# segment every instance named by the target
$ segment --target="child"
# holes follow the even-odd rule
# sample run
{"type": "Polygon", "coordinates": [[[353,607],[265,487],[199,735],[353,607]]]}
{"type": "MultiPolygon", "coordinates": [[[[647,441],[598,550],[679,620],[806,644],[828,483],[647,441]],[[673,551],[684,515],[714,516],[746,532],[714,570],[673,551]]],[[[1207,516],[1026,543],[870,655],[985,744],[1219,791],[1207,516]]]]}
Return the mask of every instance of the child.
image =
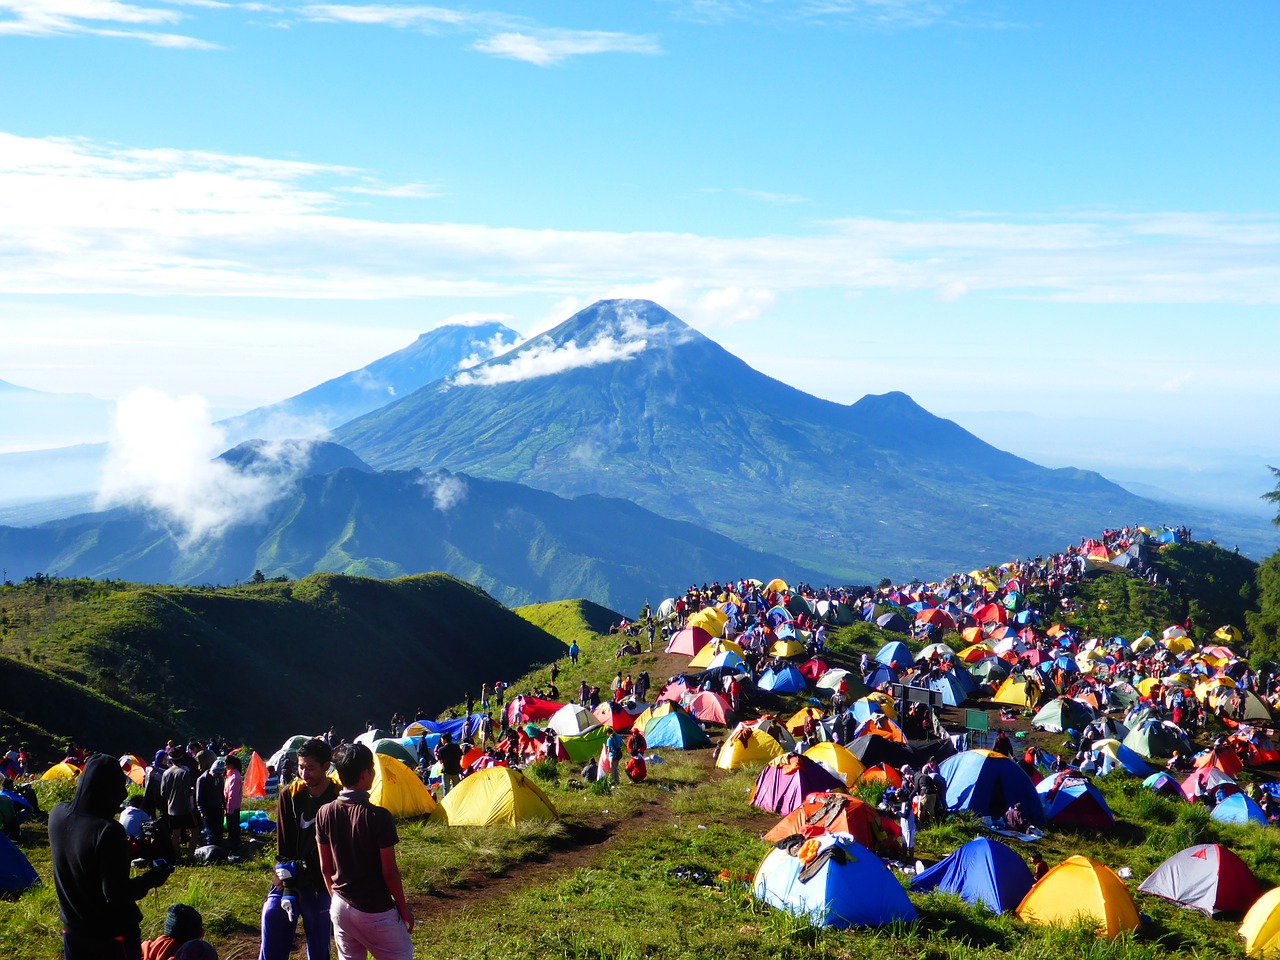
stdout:
{"type": "Polygon", "coordinates": [[[386,809],[370,804],[368,794],[374,778],[374,760],[370,749],[362,744],[343,744],[334,753],[333,761],[343,788],[337,800],[321,808],[317,815],[316,834],[322,876],[332,898],[331,917],[340,960],[366,960],[370,952],[376,960],[412,960],[413,950],[410,936],[415,922],[406,902],[394,848],[398,840],[394,819],[386,809]]]}

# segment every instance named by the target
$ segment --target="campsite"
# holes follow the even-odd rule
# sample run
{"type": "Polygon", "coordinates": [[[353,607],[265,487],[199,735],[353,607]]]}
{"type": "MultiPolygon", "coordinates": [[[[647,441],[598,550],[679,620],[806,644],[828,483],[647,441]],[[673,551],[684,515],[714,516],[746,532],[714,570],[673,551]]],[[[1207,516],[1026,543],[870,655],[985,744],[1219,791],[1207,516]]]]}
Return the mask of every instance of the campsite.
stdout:
{"type": "MultiPolygon", "coordinates": [[[[786,957],[1063,957],[1244,956],[1247,943],[1260,954],[1280,929],[1280,833],[1253,812],[1276,782],[1270,694],[1207,594],[1199,594],[1190,629],[1173,591],[1114,564],[1119,531],[1048,558],[971,571],[937,584],[882,584],[856,605],[779,581],[726,585],[696,611],[681,610],[650,651],[642,628],[631,635],[618,614],[572,600],[517,610],[524,623],[559,637],[561,656],[510,679],[504,709],[524,751],[511,766],[480,765],[442,800],[413,771],[418,746],[448,730],[471,735],[461,702],[395,731],[338,730],[369,741],[379,758],[373,797],[398,817],[400,867],[417,917],[416,957],[704,957],[759,954],[786,957]],[[611,730],[639,726],[648,738],[644,779],[584,781],[582,768],[611,730]],[[897,814],[881,804],[928,763],[943,780],[938,813],[905,848],[897,814]],[[645,704],[608,701],[612,680],[644,672],[654,679],[645,704]],[[720,692],[746,661],[759,667],[738,695],[720,692]],[[599,708],[574,706],[579,681],[603,691],[599,708]],[[1200,754],[1185,770],[1165,770],[1173,750],[1200,754]],[[752,595],[767,599],[754,632],[747,628],[752,595]],[[1048,872],[1035,884],[1027,861],[1033,851],[1046,861],[1048,872]],[[1015,831],[1003,816],[1019,802],[1028,822],[1015,831]],[[1189,720],[1191,696],[1208,709],[1200,725],[1189,720]],[[1012,746],[1011,757],[993,748],[1002,734],[1012,746]],[[559,699],[541,696],[558,682],[559,699]]],[[[142,900],[144,937],[157,934],[169,902],[193,904],[221,958],[257,957],[258,916],[275,849],[267,826],[236,863],[181,864],[168,883],[142,900]]],[[[10,894],[0,919],[0,947],[9,957],[54,958],[61,952],[47,837],[39,820],[25,824],[18,848],[42,882],[10,894]]],[[[1224,551],[1142,533],[1144,568],[1192,570],[1224,551]]],[[[76,770],[49,754],[35,785],[43,809],[74,791],[76,770]]],[[[283,762],[306,734],[296,729],[287,739],[244,745],[252,770],[283,762]]],[[[98,744],[87,728],[80,742],[112,753],[151,756],[157,742],[98,744]]],[[[245,823],[269,823],[275,804],[266,797],[247,801],[245,823]]]]}

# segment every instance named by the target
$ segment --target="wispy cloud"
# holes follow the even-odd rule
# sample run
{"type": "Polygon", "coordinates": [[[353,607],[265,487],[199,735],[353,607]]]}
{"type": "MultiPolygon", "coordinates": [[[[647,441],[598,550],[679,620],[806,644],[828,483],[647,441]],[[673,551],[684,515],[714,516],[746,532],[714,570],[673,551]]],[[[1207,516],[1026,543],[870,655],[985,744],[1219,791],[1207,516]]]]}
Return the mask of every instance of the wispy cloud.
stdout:
{"type": "Polygon", "coordinates": [[[971,13],[961,19],[958,11],[962,6],[961,0],[780,0],[668,0],[677,17],[697,22],[718,24],[736,21],[767,22],[781,20],[826,23],[842,23],[899,28],[916,28],[956,22],[978,22],[971,13]]]}
{"type": "Polygon", "coordinates": [[[306,19],[317,22],[334,22],[406,28],[430,29],[440,27],[460,27],[470,25],[483,25],[491,22],[491,16],[483,14],[472,14],[450,9],[432,6],[369,4],[315,4],[302,7],[299,12],[306,19]]]}
{"type": "Polygon", "coordinates": [[[600,31],[543,30],[535,32],[503,32],[479,40],[472,46],[478,51],[502,58],[518,60],[540,66],[558,65],[570,57],[595,54],[624,53],[655,55],[661,53],[661,48],[656,38],[652,36],[600,31]]]}
{"type": "Polygon", "coordinates": [[[511,359],[501,363],[493,363],[457,374],[450,382],[454,386],[490,385],[523,381],[552,375],[568,370],[633,359],[648,346],[648,339],[637,331],[629,337],[602,336],[583,346],[572,340],[560,345],[548,340],[539,340],[527,345],[511,359]]]}
{"type": "Polygon", "coordinates": [[[721,237],[707,234],[536,229],[416,220],[379,221],[350,194],[380,183],[374,172],[290,160],[108,145],[75,139],[36,139],[0,134],[0,292],[19,294],[152,294],[365,299],[536,294],[590,301],[606,290],[666,284],[684,290],[689,304],[711,291],[760,291],[736,295],[749,310],[753,297],[804,289],[923,291],[942,298],[992,296],[1097,303],[1280,303],[1280,217],[1273,215],[1084,212],[1020,217],[994,214],[845,219],[815,223],[802,234],[721,237]]]}
{"type": "MultiPolygon", "coordinates": [[[[144,6],[110,0],[0,0],[0,35],[39,37],[82,35],[139,40],[158,47],[199,49],[216,49],[216,45],[192,36],[157,30],[151,28],[178,24],[183,18],[182,13],[168,6],[144,6]]],[[[187,0],[187,3],[213,3],[217,0],[187,0]]]]}

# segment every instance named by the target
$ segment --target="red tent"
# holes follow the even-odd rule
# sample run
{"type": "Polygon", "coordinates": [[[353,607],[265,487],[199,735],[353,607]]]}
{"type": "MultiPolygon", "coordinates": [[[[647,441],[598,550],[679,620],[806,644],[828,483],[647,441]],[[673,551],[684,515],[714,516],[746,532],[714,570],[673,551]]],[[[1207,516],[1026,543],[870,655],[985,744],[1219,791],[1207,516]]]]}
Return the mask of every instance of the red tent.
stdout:
{"type": "Polygon", "coordinates": [[[692,715],[700,721],[726,726],[732,726],[732,712],[727,698],[716,693],[703,691],[696,694],[688,701],[687,708],[692,715]]]}
{"type": "Polygon", "coordinates": [[[811,681],[815,681],[821,677],[829,668],[828,664],[820,658],[815,657],[800,665],[799,670],[801,674],[811,681]]]}
{"type": "Polygon", "coordinates": [[[671,639],[666,648],[666,653],[693,657],[707,644],[713,639],[708,632],[695,626],[685,628],[677,632],[671,639]]]}
{"type": "Polygon", "coordinates": [[[1246,864],[1226,847],[1216,844],[1203,844],[1186,848],[1167,859],[1138,886],[1139,891],[1161,897],[1186,908],[1202,911],[1212,917],[1224,913],[1244,913],[1261,894],[1260,885],[1246,864]]]}

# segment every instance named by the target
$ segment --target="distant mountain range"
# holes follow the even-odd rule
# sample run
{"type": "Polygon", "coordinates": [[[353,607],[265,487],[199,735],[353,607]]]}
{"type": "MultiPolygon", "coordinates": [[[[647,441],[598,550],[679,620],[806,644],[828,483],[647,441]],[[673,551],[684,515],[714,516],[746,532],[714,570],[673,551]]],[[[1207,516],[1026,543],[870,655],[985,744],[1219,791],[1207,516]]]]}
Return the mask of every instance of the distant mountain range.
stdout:
{"type": "Polygon", "coordinates": [[[895,392],[844,405],[816,398],[758,372],[656,304],[637,300],[600,301],[517,349],[424,388],[340,427],[331,435],[377,469],[443,468],[522,483],[567,496],[591,493],[631,500],[659,514],[699,523],[737,540],[852,579],[940,575],[954,568],[1041,552],[1112,524],[1162,517],[1165,508],[1131,494],[1093,472],[1044,468],[996,448],[895,392]]]}
{"type": "MultiPolygon", "coordinates": [[[[780,557],[750,550],[723,536],[688,523],[664,519],[629,502],[592,495],[569,500],[529,487],[446,472],[394,471],[374,473],[343,447],[318,442],[286,490],[260,522],[235,525],[223,535],[185,549],[152,510],[120,509],[21,528],[0,528],[0,556],[11,577],[45,573],[179,584],[230,583],[246,580],[258,569],[268,576],[298,578],[321,571],[387,578],[438,570],[475,584],[507,606],[581,596],[634,615],[644,601],[654,604],[689,587],[689,577],[741,576],[825,579],[825,575],[780,557]]],[[[222,458],[242,470],[262,469],[255,444],[245,444],[222,458]]]]}

